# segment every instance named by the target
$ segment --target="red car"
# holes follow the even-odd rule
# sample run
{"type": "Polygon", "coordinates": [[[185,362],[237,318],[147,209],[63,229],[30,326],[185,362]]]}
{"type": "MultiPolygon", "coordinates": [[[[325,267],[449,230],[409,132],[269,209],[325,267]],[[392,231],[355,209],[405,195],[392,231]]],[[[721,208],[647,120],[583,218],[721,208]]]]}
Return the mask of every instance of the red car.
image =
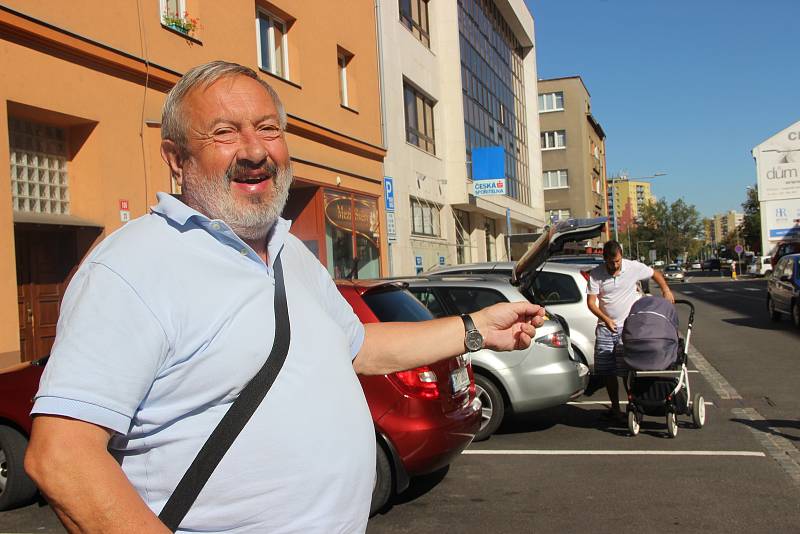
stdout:
{"type": "MultiPolygon", "coordinates": [[[[432,472],[446,466],[470,444],[480,425],[480,404],[475,397],[475,387],[471,366],[460,356],[419,368],[387,375],[359,377],[374,420],[377,445],[377,474],[371,509],[371,515],[385,507],[392,494],[400,493],[407,488],[411,477],[432,472]]],[[[23,471],[23,459],[31,426],[30,409],[46,359],[30,364],[22,364],[0,373],[0,511],[28,504],[36,497],[37,489],[23,471]]],[[[363,323],[397,321],[419,321],[433,318],[427,309],[399,284],[382,282],[338,281],[337,286],[363,323]]]]}

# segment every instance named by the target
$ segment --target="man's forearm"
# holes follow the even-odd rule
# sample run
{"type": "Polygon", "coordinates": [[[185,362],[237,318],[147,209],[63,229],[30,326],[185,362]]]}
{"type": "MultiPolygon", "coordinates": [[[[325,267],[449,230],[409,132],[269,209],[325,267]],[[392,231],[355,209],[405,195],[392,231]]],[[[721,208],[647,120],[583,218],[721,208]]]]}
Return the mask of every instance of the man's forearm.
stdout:
{"type": "Polygon", "coordinates": [[[375,323],[365,324],[365,342],[354,363],[356,373],[366,375],[385,374],[401,370],[414,368],[467,352],[464,343],[464,325],[461,317],[447,317],[439,319],[414,323],[375,323]]]}
{"type": "Polygon", "coordinates": [[[46,416],[37,416],[34,421],[32,436],[26,456],[25,467],[68,531],[72,533],[168,533],[169,531],[143,501],[128,480],[118,463],[106,450],[107,438],[96,432],[86,423],[65,418],[46,416]]]}
{"type": "Polygon", "coordinates": [[[602,321],[606,323],[612,320],[602,312],[597,304],[596,297],[593,299],[591,294],[587,299],[587,305],[590,311],[597,317],[602,321]]]}
{"type": "Polygon", "coordinates": [[[671,291],[666,280],[660,272],[655,271],[652,278],[655,280],[663,294],[670,293],[671,291]]]}

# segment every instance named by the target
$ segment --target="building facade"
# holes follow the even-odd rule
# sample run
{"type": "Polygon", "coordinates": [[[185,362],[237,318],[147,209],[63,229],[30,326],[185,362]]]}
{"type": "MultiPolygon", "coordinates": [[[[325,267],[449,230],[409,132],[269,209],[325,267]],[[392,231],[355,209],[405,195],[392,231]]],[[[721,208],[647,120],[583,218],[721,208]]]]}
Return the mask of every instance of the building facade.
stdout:
{"type": "Polygon", "coordinates": [[[540,134],[540,145],[542,156],[545,208],[549,221],[570,218],[582,218],[607,216],[608,210],[606,199],[606,136],[600,124],[592,114],[590,96],[580,76],[539,80],[538,87],[540,134]]]}
{"type": "MultiPolygon", "coordinates": [[[[536,116],[536,74],[533,19],[522,0],[460,0],[452,2],[430,2],[426,0],[391,0],[381,3],[379,27],[387,147],[385,170],[393,185],[395,203],[393,239],[389,242],[390,274],[405,275],[426,271],[438,265],[507,259],[507,211],[513,234],[538,232],[544,225],[540,156],[534,140],[538,138],[538,122],[536,116]],[[471,177],[471,151],[475,147],[503,146],[507,192],[503,196],[474,196],[471,177]]],[[[511,253],[520,256],[525,247],[523,243],[511,253]]]]}
{"type": "MultiPolygon", "coordinates": [[[[657,201],[652,193],[650,182],[630,180],[624,177],[613,180],[608,182],[608,208],[612,218],[616,216],[616,221],[618,232],[627,232],[631,227],[636,225],[641,213],[642,208],[647,204],[657,201]],[[616,204],[616,212],[614,208],[616,204]]],[[[612,228],[614,221],[612,219],[612,228]]]]}
{"type": "Polygon", "coordinates": [[[197,0],[153,0],[113,3],[90,0],[78,3],[8,1],[0,9],[0,67],[10,75],[0,87],[0,158],[10,164],[0,166],[0,246],[4,252],[0,264],[0,367],[47,354],[53,341],[61,296],[69,279],[88,250],[130,219],[146,214],[158,191],[177,192],[160,157],[160,118],[165,94],[188,68],[221,58],[251,66],[279,92],[288,113],[287,135],[295,178],[285,216],[294,220],[292,229],[335,275],[379,276],[387,271],[382,187],[384,149],[374,2],[349,2],[346,10],[323,0],[300,2],[285,0],[226,3],[197,0]],[[353,27],[370,29],[353,33],[353,27]]]}
{"type": "Polygon", "coordinates": [[[728,212],[714,215],[710,222],[709,226],[711,242],[713,245],[717,246],[725,242],[741,225],[744,219],[744,214],[730,209],[728,212]]]}

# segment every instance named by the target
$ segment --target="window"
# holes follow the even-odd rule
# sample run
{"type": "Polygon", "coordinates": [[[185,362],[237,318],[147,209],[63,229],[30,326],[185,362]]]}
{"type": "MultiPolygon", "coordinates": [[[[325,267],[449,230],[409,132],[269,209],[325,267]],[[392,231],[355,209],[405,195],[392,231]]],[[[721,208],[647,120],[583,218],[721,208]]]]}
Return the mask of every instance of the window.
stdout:
{"type": "Polygon", "coordinates": [[[9,117],[9,136],[12,206],[15,211],[65,215],[70,213],[67,167],[67,147],[66,130],[54,126],[30,122],[26,120],[9,117]]]}
{"type": "Polygon", "coordinates": [[[470,250],[470,230],[469,213],[464,211],[453,209],[454,218],[456,229],[456,241],[457,263],[460,264],[469,263],[471,257],[470,250]]]}
{"type": "Polygon", "coordinates": [[[409,290],[419,301],[423,303],[434,317],[437,318],[448,316],[449,314],[438,297],[433,289],[429,289],[416,287],[410,287],[409,290]]]}
{"type": "Polygon", "coordinates": [[[406,141],[432,154],[435,154],[435,141],[433,115],[433,101],[425,96],[408,84],[404,84],[404,94],[406,133],[406,141]]]}
{"type": "Polygon", "coordinates": [[[348,66],[353,56],[340,49],[337,54],[339,77],[339,84],[340,104],[345,107],[350,107],[350,103],[348,93],[348,66]]]}
{"type": "Polygon", "coordinates": [[[428,0],[399,0],[400,18],[401,23],[412,32],[415,37],[427,47],[430,48],[429,24],[428,15],[428,0]]]}
{"type": "Polygon", "coordinates": [[[539,305],[573,303],[580,302],[582,298],[582,292],[571,276],[562,274],[540,271],[535,279],[534,277],[530,291],[533,295],[533,301],[539,305]]]}
{"type": "Polygon", "coordinates": [[[539,94],[539,112],[564,111],[564,101],[563,92],[555,92],[549,93],[539,94]]]}
{"type": "Polygon", "coordinates": [[[541,148],[544,150],[565,148],[566,135],[565,130],[560,130],[556,131],[547,131],[541,133],[541,148]]]}
{"type": "Polygon", "coordinates": [[[257,14],[257,23],[259,67],[263,70],[280,77],[289,79],[287,31],[285,22],[268,12],[258,9],[257,14]]]}
{"type": "Polygon", "coordinates": [[[412,218],[412,233],[416,234],[436,237],[440,236],[440,208],[432,203],[414,198],[411,198],[412,218]]]}
{"type": "Polygon", "coordinates": [[[163,24],[167,24],[167,17],[182,18],[186,11],[185,0],[160,0],[161,14],[161,20],[163,24]]]}
{"type": "Polygon", "coordinates": [[[376,198],[330,190],[325,190],[323,199],[324,203],[326,251],[327,255],[326,261],[328,270],[334,278],[375,278],[380,276],[380,231],[377,202],[376,198]]]}
{"type": "Polygon", "coordinates": [[[479,288],[458,288],[452,287],[440,289],[448,296],[450,301],[455,308],[458,314],[473,313],[486,307],[499,303],[509,302],[502,294],[495,290],[479,288]]]}
{"type": "Polygon", "coordinates": [[[561,170],[556,170],[544,171],[543,176],[543,185],[544,189],[551,189],[568,188],[568,173],[566,169],[561,170]]]}
{"type": "Polygon", "coordinates": [[[569,209],[556,209],[552,210],[549,210],[549,214],[550,222],[553,223],[560,220],[565,220],[569,219],[571,214],[569,209]]]}

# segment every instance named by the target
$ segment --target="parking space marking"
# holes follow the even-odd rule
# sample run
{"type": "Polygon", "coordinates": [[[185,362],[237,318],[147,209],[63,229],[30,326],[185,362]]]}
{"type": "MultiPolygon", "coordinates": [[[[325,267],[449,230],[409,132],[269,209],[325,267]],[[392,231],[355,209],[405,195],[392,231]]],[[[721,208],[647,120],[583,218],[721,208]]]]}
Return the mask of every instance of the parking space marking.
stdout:
{"type": "Polygon", "coordinates": [[[461,454],[478,455],[539,455],[543,456],[572,455],[625,456],[643,455],[648,456],[707,456],[738,457],[751,457],[766,458],[766,453],[759,451],[720,451],[688,450],[684,451],[672,450],[512,450],[481,450],[467,449],[461,454]]]}

